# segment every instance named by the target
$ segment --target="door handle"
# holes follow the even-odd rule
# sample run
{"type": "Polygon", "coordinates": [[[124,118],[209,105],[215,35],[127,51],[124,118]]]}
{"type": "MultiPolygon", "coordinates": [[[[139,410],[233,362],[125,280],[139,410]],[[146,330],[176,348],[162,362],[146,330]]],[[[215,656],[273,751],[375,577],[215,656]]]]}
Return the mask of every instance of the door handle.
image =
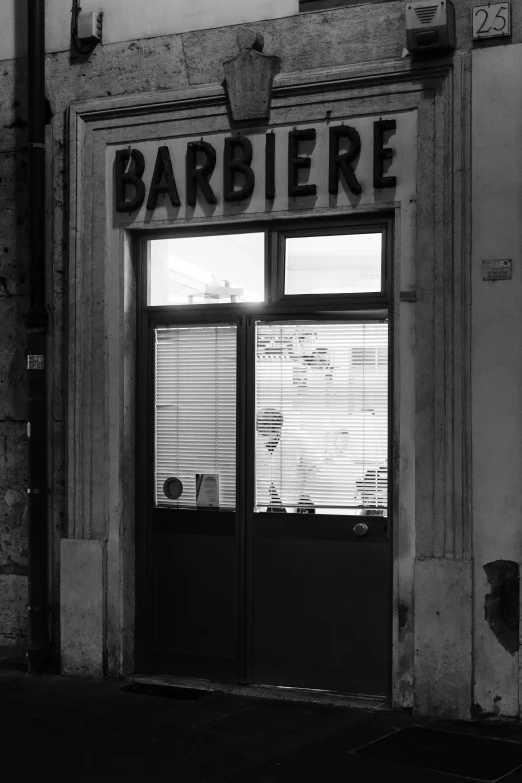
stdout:
{"type": "Polygon", "coordinates": [[[365,523],[358,523],[354,525],[353,531],[356,536],[361,537],[365,536],[368,532],[368,525],[365,523]]]}

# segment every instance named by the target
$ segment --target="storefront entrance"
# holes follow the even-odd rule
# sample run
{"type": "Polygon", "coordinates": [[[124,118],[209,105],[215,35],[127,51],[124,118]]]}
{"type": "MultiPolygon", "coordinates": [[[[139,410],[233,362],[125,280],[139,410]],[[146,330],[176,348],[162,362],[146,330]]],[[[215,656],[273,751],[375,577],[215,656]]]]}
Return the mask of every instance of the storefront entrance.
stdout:
{"type": "Polygon", "coordinates": [[[336,222],[309,227],[297,222],[269,228],[143,239],[141,319],[139,460],[141,533],[137,541],[142,608],[139,618],[139,665],[141,670],[221,681],[301,687],[380,696],[388,694],[390,661],[391,519],[389,513],[389,255],[391,224],[382,218],[348,225],[336,222]]]}

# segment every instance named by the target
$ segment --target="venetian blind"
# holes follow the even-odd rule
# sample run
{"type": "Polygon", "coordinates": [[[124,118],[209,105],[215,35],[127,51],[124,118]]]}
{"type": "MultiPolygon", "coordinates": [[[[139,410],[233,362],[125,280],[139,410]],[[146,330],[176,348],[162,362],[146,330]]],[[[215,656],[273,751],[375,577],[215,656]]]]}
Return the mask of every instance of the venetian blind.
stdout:
{"type": "Polygon", "coordinates": [[[256,340],[256,510],[317,512],[330,513],[357,513],[356,509],[385,509],[387,502],[388,385],[388,326],[385,322],[257,324],[256,340]]]}
{"type": "Polygon", "coordinates": [[[155,460],[156,500],[158,504],[182,508],[196,508],[196,474],[219,474],[219,507],[233,509],[235,505],[236,443],[236,326],[198,326],[194,327],[170,327],[156,330],[155,374],[155,460]],[[183,483],[183,491],[178,500],[170,500],[163,492],[164,481],[170,477],[176,477],[183,483]]]}

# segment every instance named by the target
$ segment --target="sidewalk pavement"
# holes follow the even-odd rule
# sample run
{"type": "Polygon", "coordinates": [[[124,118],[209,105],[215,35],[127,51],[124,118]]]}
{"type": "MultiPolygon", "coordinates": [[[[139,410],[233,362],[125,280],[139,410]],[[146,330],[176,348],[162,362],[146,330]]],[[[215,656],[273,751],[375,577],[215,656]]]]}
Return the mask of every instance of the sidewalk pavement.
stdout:
{"type": "MultiPolygon", "coordinates": [[[[377,706],[337,706],[253,697],[220,692],[171,690],[175,698],[134,692],[137,686],[127,681],[82,679],[56,676],[31,677],[17,671],[0,671],[0,771],[3,780],[32,781],[42,776],[53,781],[105,781],[191,783],[323,783],[380,783],[392,780],[421,783],[501,779],[503,783],[522,782],[522,762],[522,726],[513,722],[478,722],[451,721],[411,715],[377,706]],[[413,757],[420,742],[449,738],[455,748],[455,761],[448,773],[420,767],[413,757]],[[434,733],[415,730],[409,741],[415,743],[393,762],[362,754],[374,753],[381,738],[408,734],[403,730],[413,727],[441,730],[434,733]],[[494,779],[487,767],[476,763],[484,747],[489,762],[504,764],[503,777],[494,779]],[[470,769],[481,777],[463,776],[470,769]]],[[[434,744],[431,765],[439,763],[438,746],[434,744]]]]}

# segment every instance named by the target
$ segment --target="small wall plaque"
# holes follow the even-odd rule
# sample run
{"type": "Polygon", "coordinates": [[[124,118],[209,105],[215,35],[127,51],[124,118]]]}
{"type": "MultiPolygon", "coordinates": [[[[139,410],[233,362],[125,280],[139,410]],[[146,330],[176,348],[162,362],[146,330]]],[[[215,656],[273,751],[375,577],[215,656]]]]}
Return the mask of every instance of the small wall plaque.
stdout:
{"type": "Polygon", "coordinates": [[[472,34],[473,40],[478,40],[496,37],[509,36],[511,33],[510,25],[511,21],[511,7],[510,2],[491,3],[474,6],[472,9],[472,34]]]}
{"type": "Polygon", "coordinates": [[[482,280],[487,281],[508,280],[512,279],[512,259],[495,259],[491,260],[482,260],[482,280]]]}
{"type": "Polygon", "coordinates": [[[27,355],[27,370],[44,370],[44,355],[27,355]]]}

